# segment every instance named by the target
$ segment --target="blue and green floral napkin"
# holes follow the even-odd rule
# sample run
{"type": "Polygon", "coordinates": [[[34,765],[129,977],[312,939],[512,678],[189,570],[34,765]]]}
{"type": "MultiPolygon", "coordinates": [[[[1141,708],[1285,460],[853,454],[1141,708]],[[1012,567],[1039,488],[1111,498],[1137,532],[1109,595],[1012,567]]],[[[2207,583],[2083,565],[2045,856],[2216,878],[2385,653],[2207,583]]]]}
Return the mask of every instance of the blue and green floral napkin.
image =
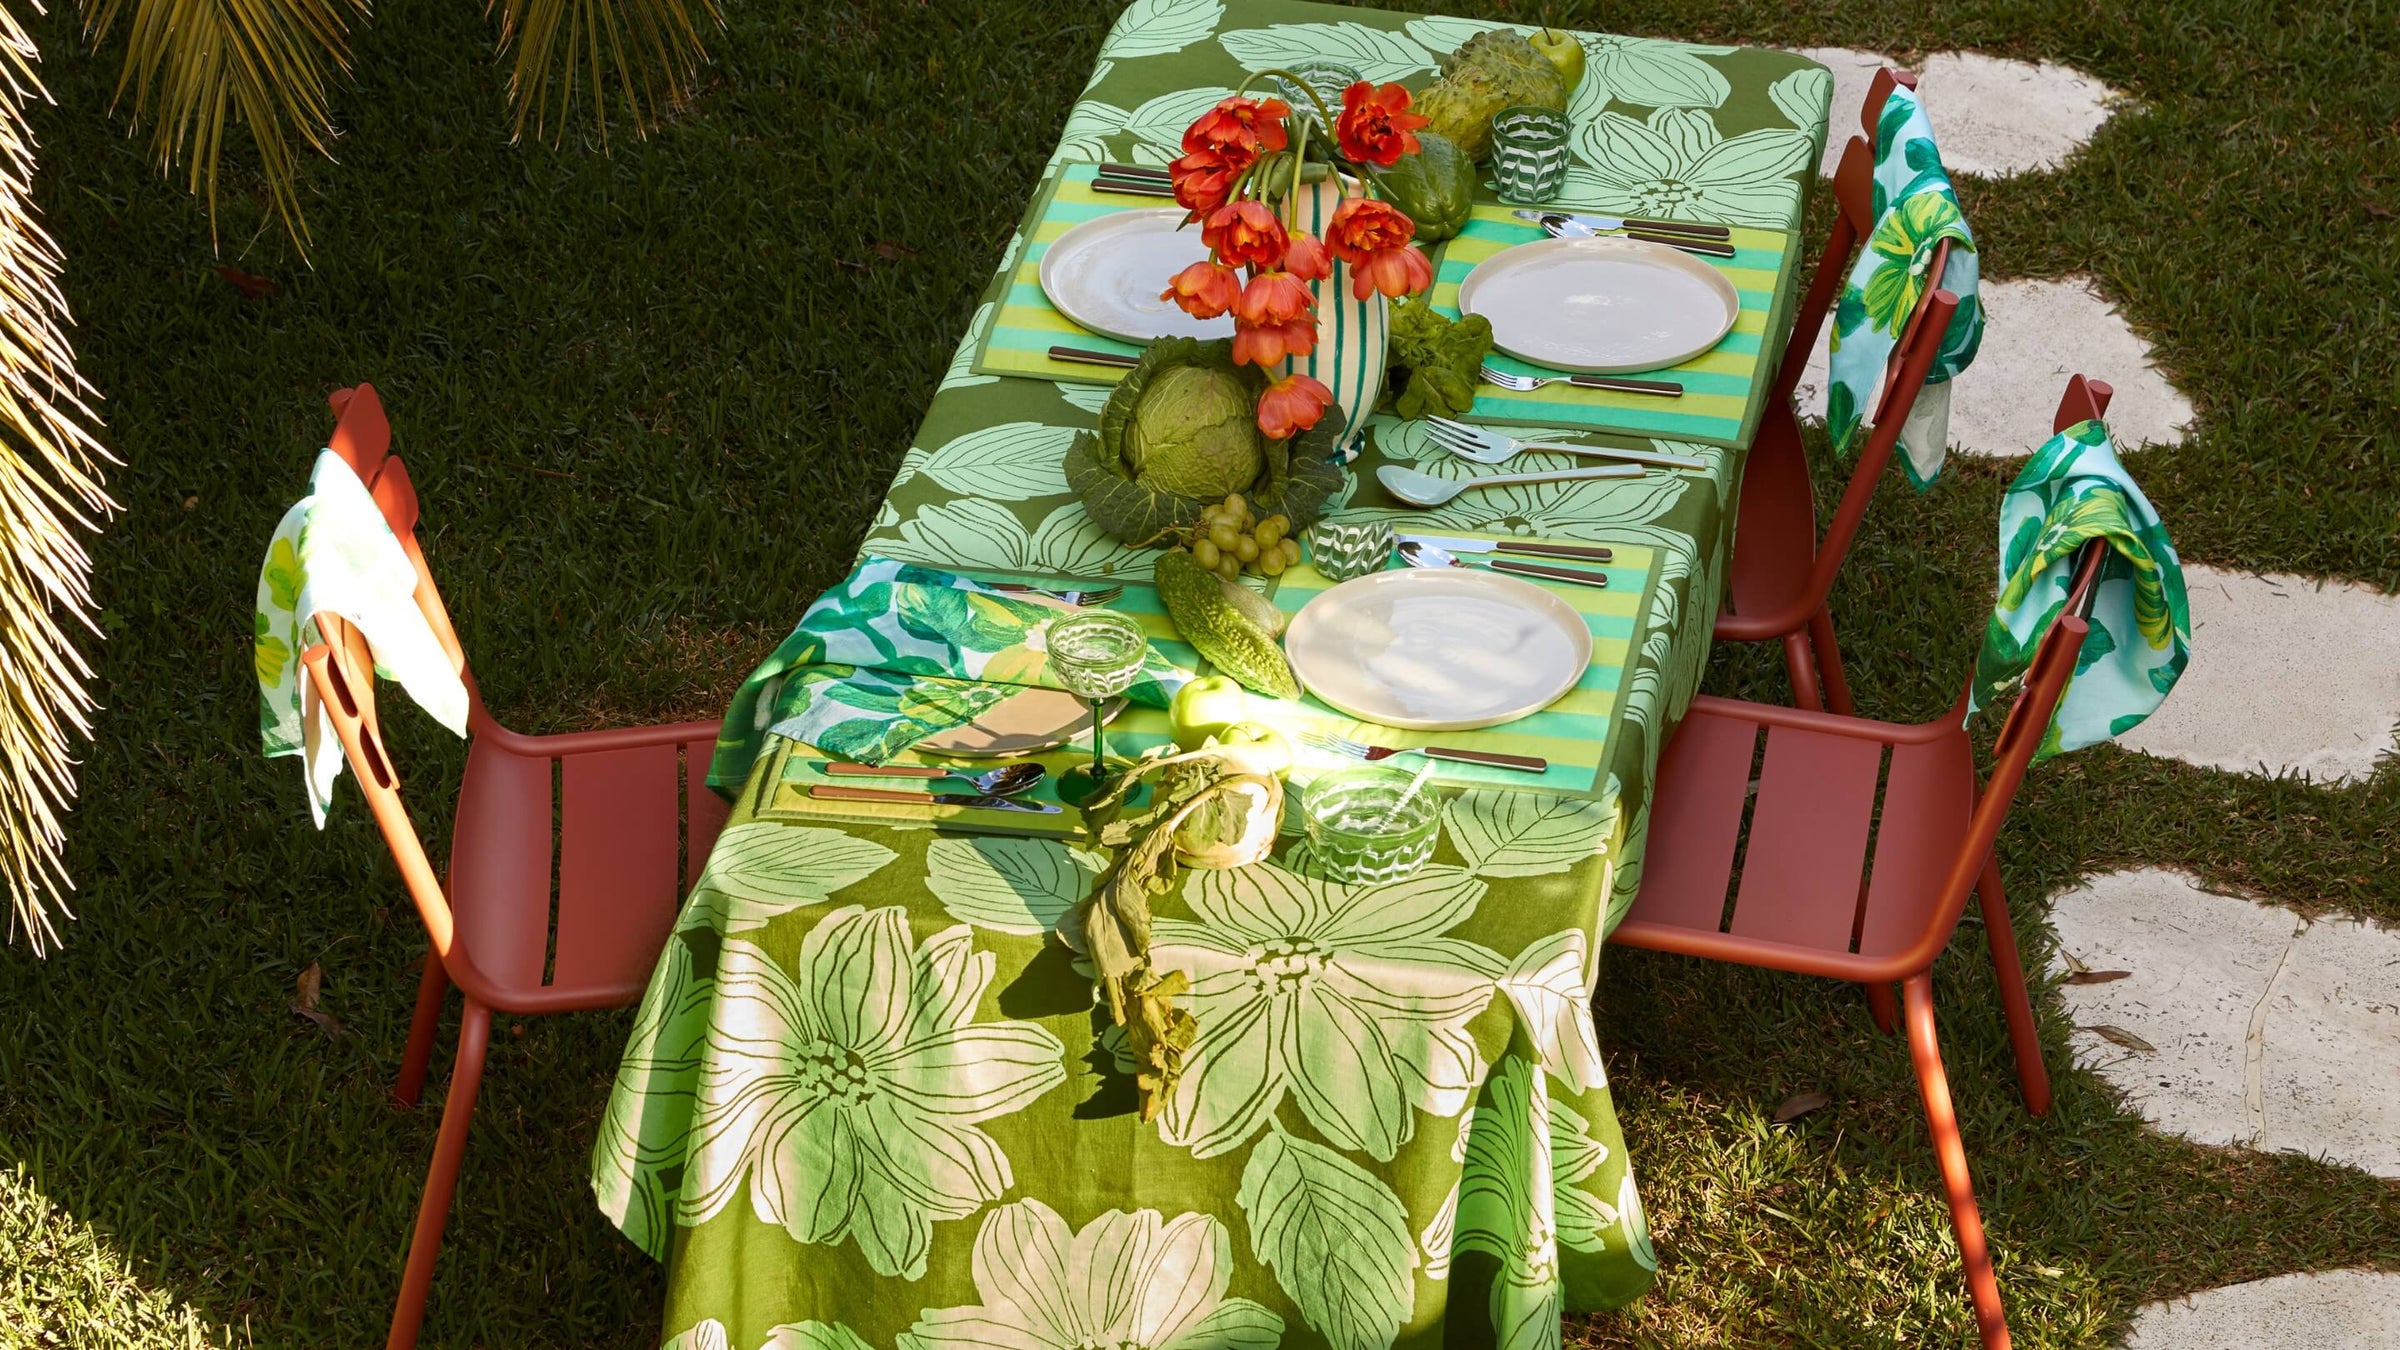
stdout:
{"type": "Polygon", "coordinates": [[[299,654],[321,641],[316,615],[330,612],[347,620],[367,638],[378,677],[393,679],[442,725],[461,737],[466,734],[469,700],[462,678],[413,597],[419,574],[351,465],[332,450],[324,450],[312,473],[311,493],[286,511],[271,539],[255,591],[254,668],[261,690],[261,736],[267,757],[301,756],[312,817],[321,830],[345,756],[331,722],[300,669],[299,654]]]}
{"type": "MultiPolygon", "coordinates": [[[[740,789],[770,734],[801,742],[843,759],[879,765],[929,736],[966,724],[1024,686],[1060,688],[1048,671],[1042,640],[1048,624],[1073,612],[947,572],[867,554],[849,576],[814,602],[777,650],[750,674],[732,700],[710,767],[708,783],[727,796],[740,789]]],[[[1151,650],[1142,676],[1126,693],[1135,702],[1163,708],[1190,675],[1151,650]]]]}
{"type": "Polygon", "coordinates": [[[1913,484],[1923,490],[1939,475],[1946,452],[1951,380],[1973,361],[1985,325],[1978,298],[1979,256],[1933,139],[1931,125],[1914,91],[1896,86],[1888,97],[1878,122],[1873,182],[1875,224],[1837,299],[1830,345],[1826,420],[1836,452],[1849,452],[1867,425],[1898,339],[1929,284],[1951,291],[1960,299],[1922,388],[1899,434],[1901,457],[1913,484]],[[1941,278],[1927,278],[1936,245],[1946,238],[1952,243],[1941,278]]]}
{"type": "Polygon", "coordinates": [[[2078,552],[2089,539],[2106,539],[2111,549],[2098,579],[2090,624],[2075,667],[2037,759],[2111,739],[2139,724],[2162,703],[2188,663],[2191,623],[2182,567],[2160,519],[2125,469],[2102,421],[2089,419],[2057,434],[2040,448],[2008,490],[2002,505],[1998,600],[1979,655],[1970,692],[1970,712],[1988,705],[2027,670],[2042,636],[2067,599],[2078,552]]]}

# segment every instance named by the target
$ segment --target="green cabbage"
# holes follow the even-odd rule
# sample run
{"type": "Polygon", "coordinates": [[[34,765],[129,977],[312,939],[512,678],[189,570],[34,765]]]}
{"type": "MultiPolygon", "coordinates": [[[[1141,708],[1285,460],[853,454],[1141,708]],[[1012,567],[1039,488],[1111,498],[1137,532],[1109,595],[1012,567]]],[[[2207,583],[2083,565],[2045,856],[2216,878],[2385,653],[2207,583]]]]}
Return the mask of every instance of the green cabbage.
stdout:
{"type": "Polygon", "coordinates": [[[1330,462],[1343,416],[1330,407],[1317,427],[1288,441],[1267,440],[1255,427],[1255,402],[1269,380],[1263,371],[1231,361],[1231,341],[1164,338],[1151,342],[1138,366],[1120,381],[1101,410],[1097,432],[1079,433],[1064,458],[1065,477],[1097,525],[1119,540],[1139,546],[1155,542],[1165,531],[1196,522],[1202,509],[1240,491],[1260,518],[1283,513],[1297,532],[1323,515],[1325,501],[1341,487],[1342,469],[1330,462]]]}

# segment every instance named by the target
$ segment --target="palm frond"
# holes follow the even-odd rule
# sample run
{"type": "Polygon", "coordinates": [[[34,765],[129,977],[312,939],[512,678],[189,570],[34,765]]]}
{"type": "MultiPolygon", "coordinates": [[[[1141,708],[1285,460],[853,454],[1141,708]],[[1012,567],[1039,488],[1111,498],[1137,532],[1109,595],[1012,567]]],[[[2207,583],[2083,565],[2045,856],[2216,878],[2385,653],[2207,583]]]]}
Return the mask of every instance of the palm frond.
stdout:
{"type": "MultiPolygon", "coordinates": [[[[664,112],[687,99],[706,53],[687,0],[487,0],[487,7],[500,10],[500,49],[514,54],[509,91],[516,110],[515,136],[522,138],[530,119],[537,137],[563,134],[581,85],[589,84],[596,127],[605,143],[607,110],[601,93],[607,76],[614,74],[621,102],[637,132],[647,133],[664,112]]],[[[717,0],[697,0],[698,11],[713,24],[723,24],[717,0]]]]}
{"type": "Polygon", "coordinates": [[[61,817],[76,793],[71,741],[89,738],[90,670],[59,618],[63,611],[91,629],[90,563],[78,537],[117,506],[103,491],[99,462],[111,458],[92,434],[99,421],[89,405],[98,396],[77,372],[64,329],[72,320],[58,287],[61,253],[37,222],[30,191],[35,147],[23,113],[29,101],[49,99],[33,68],[39,52],[11,10],[0,5],[0,879],[11,899],[10,941],[21,927],[38,955],[57,939],[51,912],[68,915],[61,817]]]}
{"type": "Polygon", "coordinates": [[[126,31],[126,54],[115,94],[120,103],[130,91],[134,124],[151,120],[153,153],[163,174],[183,163],[190,192],[205,197],[214,241],[220,164],[230,122],[239,121],[250,133],[273,208],[297,245],[305,249],[308,233],[298,204],[295,143],[330,157],[329,82],[335,71],[348,71],[347,26],[369,13],[369,0],[84,0],[86,33],[97,46],[122,22],[126,31]]]}

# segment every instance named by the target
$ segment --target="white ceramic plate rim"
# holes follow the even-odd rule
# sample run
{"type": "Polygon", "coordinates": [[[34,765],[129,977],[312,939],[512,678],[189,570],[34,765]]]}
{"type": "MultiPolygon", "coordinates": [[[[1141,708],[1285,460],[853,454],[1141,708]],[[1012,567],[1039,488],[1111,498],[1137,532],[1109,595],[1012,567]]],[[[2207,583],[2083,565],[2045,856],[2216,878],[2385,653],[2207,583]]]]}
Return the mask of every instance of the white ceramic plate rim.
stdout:
{"type": "Polygon", "coordinates": [[[1482,313],[1494,323],[1494,345],[1507,354],[1547,368],[1579,373],[1606,374],[1661,370],[1678,365],[1715,348],[1739,319],[1740,299],[1737,290],[1717,269],[1671,246],[1618,237],[1575,237],[1535,240],[1503,250],[1477,264],[1461,284],[1457,301],[1462,314],[1482,313]],[[1557,350],[1544,348],[1539,341],[1523,341],[1503,326],[1503,319],[1476,309],[1476,298],[1487,278],[1559,252],[1595,253],[1619,261],[1641,261],[1690,276],[1719,297],[1724,306],[1723,322],[1706,342],[1680,351],[1664,351],[1637,362],[1588,364],[1562,360],[1557,350]]]}
{"type": "MultiPolygon", "coordinates": [[[[1054,308],[1078,325],[1100,335],[1134,343],[1147,343],[1170,333],[1142,330],[1121,321],[1126,315],[1113,315],[1084,309],[1075,298],[1073,288],[1065,285],[1058,271],[1062,259],[1071,259],[1085,249],[1106,249],[1117,236],[1126,233],[1174,232],[1186,214],[1181,208],[1120,210],[1074,225],[1048,246],[1037,269],[1038,283],[1054,308]]],[[[1232,336],[1232,320],[1223,319],[1224,336],[1232,336]]],[[[1165,289],[1169,277],[1158,277],[1159,289],[1165,289]]],[[[1192,237],[1197,248],[1197,231],[1192,237]]]]}
{"type": "Polygon", "coordinates": [[[1542,710],[1578,684],[1591,663],[1592,639],[1584,617],[1563,599],[1527,581],[1481,570],[1455,569],[1407,569],[1374,573],[1335,585],[1308,601],[1293,618],[1283,640],[1296,675],[1310,694],[1333,709],[1374,724],[1409,730],[1471,730],[1500,725],[1542,710]],[[1579,658],[1547,692],[1502,712],[1466,719],[1411,717],[1385,709],[1347,703],[1328,696],[1310,676],[1312,657],[1306,640],[1311,629],[1339,607],[1375,587],[1436,584],[1458,587],[1485,587],[1527,609],[1546,613],[1568,636],[1579,658]]]}

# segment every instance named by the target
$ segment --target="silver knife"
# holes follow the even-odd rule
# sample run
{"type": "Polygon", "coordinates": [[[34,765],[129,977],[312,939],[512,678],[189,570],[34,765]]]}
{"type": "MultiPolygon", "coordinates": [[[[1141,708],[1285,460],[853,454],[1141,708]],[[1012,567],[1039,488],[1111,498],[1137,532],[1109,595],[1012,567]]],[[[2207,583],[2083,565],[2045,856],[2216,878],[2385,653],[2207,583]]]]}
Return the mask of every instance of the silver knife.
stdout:
{"type": "Polygon", "coordinates": [[[1661,233],[1682,234],[1704,239],[1725,240],[1730,238],[1730,230],[1725,226],[1693,223],[1618,217],[1595,214],[1533,208],[1520,208],[1511,212],[1516,218],[1538,224],[1546,218],[1557,218],[1572,221],[1594,230],[1607,231],[1630,229],[1661,233]]]}
{"type": "Polygon", "coordinates": [[[1689,254],[1727,260],[1734,258],[1737,251],[1732,244],[1681,234],[1655,233],[1636,228],[1629,228],[1617,233],[1602,231],[1566,215],[1551,214],[1539,222],[1543,232],[1553,238],[1573,239],[1602,237],[1667,246],[1689,254]]]}
{"type": "Polygon", "coordinates": [[[1613,561],[1613,550],[1602,546],[1555,543],[1544,541],[1490,540],[1411,533],[1397,533],[1394,538],[1403,542],[1413,542],[1451,552],[1469,554],[1498,553],[1599,562],[1613,561]]]}
{"type": "Polygon", "coordinates": [[[975,809],[1042,814],[1060,814],[1063,808],[1056,804],[995,796],[964,793],[919,793],[812,783],[807,793],[812,798],[904,804],[931,804],[975,809]]]}

